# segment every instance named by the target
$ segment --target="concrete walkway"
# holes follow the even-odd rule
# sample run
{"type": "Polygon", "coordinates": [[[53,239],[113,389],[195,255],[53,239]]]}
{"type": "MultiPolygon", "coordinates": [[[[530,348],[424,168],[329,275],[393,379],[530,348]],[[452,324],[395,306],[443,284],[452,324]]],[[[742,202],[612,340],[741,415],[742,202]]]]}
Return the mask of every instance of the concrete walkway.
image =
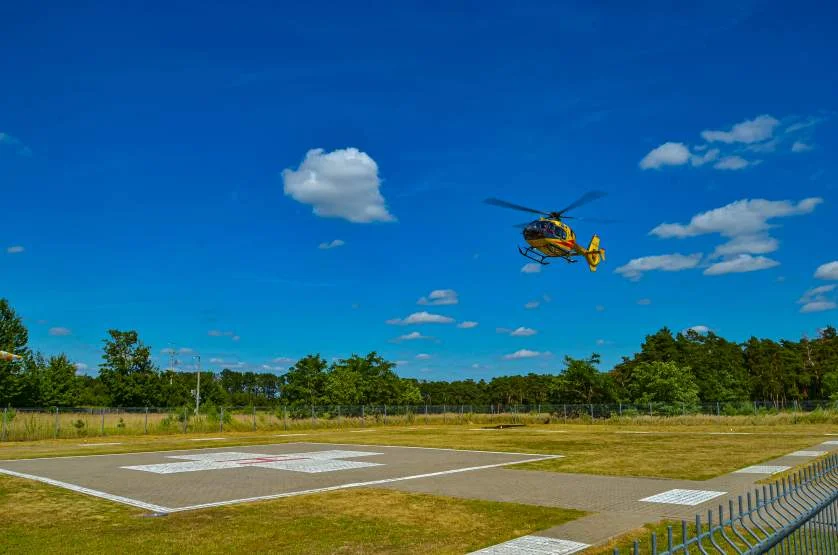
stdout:
{"type": "Polygon", "coordinates": [[[481,499],[584,510],[593,514],[541,532],[482,550],[477,553],[527,553],[550,554],[576,553],[646,524],[664,519],[693,520],[696,514],[706,515],[709,509],[717,510],[720,504],[727,514],[729,499],[738,505],[737,498],[755,490],[757,481],[803,463],[825,453],[838,451],[838,440],[825,436],[824,441],[802,451],[794,452],[767,462],[703,481],[605,476],[508,469],[492,469],[475,472],[468,476],[442,476],[385,486],[394,489],[475,499],[481,499]]]}

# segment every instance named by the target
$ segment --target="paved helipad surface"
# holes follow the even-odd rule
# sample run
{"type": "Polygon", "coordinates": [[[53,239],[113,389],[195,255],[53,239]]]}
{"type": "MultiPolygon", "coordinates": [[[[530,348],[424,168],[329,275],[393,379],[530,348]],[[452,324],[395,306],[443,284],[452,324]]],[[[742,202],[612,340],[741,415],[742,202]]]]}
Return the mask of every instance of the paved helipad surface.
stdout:
{"type": "Polygon", "coordinates": [[[557,457],[552,455],[387,446],[368,446],[306,443],[302,442],[267,445],[137,453],[0,461],[0,473],[33,479],[72,490],[163,513],[354,487],[371,486],[488,469],[512,464],[557,457]]]}

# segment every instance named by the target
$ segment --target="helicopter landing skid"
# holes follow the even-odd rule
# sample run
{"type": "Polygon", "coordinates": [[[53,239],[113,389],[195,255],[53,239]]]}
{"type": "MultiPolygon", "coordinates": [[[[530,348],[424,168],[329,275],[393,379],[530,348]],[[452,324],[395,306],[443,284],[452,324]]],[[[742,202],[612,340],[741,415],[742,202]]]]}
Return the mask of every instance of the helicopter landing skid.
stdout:
{"type": "Polygon", "coordinates": [[[555,256],[551,257],[536,251],[533,247],[529,247],[523,250],[519,245],[518,250],[523,256],[529,259],[544,265],[549,265],[550,263],[545,261],[546,258],[560,258],[569,263],[577,263],[578,261],[566,255],[562,256],[555,256]]]}
{"type": "Polygon", "coordinates": [[[523,249],[520,247],[518,247],[519,252],[525,257],[529,259],[539,263],[543,265],[547,265],[550,263],[544,261],[547,256],[537,252],[532,248],[523,249]]]}

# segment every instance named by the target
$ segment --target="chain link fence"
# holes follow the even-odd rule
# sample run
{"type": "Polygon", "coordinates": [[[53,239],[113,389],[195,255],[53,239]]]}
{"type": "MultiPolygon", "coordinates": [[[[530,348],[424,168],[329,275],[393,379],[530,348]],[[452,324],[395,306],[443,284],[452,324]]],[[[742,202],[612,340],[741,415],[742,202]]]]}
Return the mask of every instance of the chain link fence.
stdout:
{"type": "Polygon", "coordinates": [[[705,416],[709,424],[715,417],[754,416],[771,414],[786,415],[790,422],[803,418],[811,422],[827,422],[835,420],[838,409],[838,401],[804,401],[786,405],[770,402],[724,402],[687,405],[652,403],[642,405],[618,404],[452,405],[366,405],[362,406],[332,405],[280,405],[269,407],[220,407],[204,404],[197,413],[193,407],[158,408],[154,407],[126,408],[100,407],[4,408],[0,417],[0,441],[25,441],[64,438],[102,437],[110,435],[175,434],[235,431],[282,431],[308,429],[427,424],[466,424],[486,425],[605,421],[642,423],[646,421],[671,420],[686,417],[692,422],[703,422],[699,417],[705,416]]]}

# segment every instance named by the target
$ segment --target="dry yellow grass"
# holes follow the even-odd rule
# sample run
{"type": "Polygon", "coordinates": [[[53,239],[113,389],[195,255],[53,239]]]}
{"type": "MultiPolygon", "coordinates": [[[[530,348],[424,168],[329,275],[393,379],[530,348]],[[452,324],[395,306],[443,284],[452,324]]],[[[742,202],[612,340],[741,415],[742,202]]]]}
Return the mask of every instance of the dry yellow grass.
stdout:
{"type": "Polygon", "coordinates": [[[368,489],[334,492],[181,513],[160,517],[148,517],[143,511],[22,479],[0,476],[0,505],[3,517],[3,532],[0,536],[0,553],[96,553],[119,552],[156,553],[365,553],[464,553],[569,521],[584,516],[584,512],[506,503],[464,500],[437,496],[368,489]]]}

